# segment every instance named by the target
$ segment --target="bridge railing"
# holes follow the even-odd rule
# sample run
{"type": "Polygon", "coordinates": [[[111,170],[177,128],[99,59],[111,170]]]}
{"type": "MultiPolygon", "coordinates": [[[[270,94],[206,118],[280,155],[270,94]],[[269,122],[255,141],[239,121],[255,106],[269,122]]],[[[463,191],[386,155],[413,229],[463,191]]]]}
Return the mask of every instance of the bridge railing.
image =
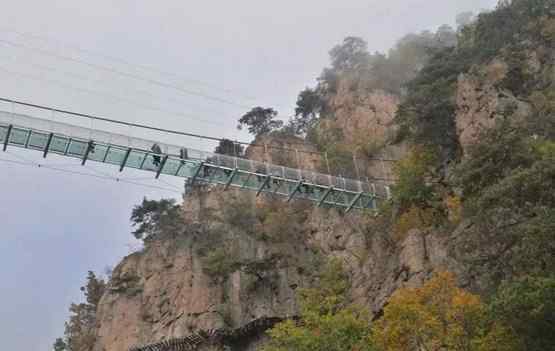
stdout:
{"type": "Polygon", "coordinates": [[[296,169],[243,158],[213,153],[151,140],[22,115],[0,110],[0,142],[30,149],[59,154],[82,159],[120,165],[120,171],[127,167],[151,171],[156,173],[176,176],[230,186],[237,186],[261,192],[270,192],[291,198],[295,196],[309,199],[317,202],[351,208],[359,208],[376,207],[375,200],[389,198],[389,189],[386,185],[324,174],[308,170],[296,169]]]}

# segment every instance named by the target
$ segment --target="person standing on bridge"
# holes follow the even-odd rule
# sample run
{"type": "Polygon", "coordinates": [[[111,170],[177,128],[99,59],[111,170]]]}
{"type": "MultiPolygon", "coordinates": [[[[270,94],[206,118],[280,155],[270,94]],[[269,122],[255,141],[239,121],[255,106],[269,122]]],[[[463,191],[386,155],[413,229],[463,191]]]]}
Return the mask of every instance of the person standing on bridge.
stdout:
{"type": "Polygon", "coordinates": [[[159,155],[163,154],[162,153],[161,147],[156,143],[151,147],[151,151],[154,153],[153,158],[153,162],[154,166],[158,167],[160,166],[161,158],[159,155]]]}

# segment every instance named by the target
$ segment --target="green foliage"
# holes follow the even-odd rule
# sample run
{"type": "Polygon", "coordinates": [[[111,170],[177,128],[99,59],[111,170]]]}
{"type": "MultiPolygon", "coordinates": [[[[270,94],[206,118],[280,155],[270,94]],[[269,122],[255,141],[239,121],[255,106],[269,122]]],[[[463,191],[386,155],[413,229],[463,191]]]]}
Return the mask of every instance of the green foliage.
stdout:
{"type": "Polygon", "coordinates": [[[358,37],[346,37],[342,43],[333,47],[329,53],[330,55],[332,69],[337,72],[355,71],[368,63],[369,55],[366,41],[358,37]]]}
{"type": "Polygon", "coordinates": [[[396,240],[402,240],[410,229],[426,229],[438,223],[440,218],[442,219],[442,213],[433,208],[422,208],[413,206],[399,215],[398,216],[393,227],[393,233],[396,240]]]}
{"type": "Polygon", "coordinates": [[[428,150],[415,148],[407,156],[396,163],[394,167],[394,173],[397,180],[393,188],[393,197],[395,202],[402,212],[412,207],[420,207],[422,208],[430,206],[435,196],[433,187],[428,182],[433,170],[436,161],[433,153],[428,150]]]}
{"type": "Polygon", "coordinates": [[[345,144],[342,129],[332,120],[323,121],[315,128],[309,131],[307,138],[310,142],[317,146],[325,155],[321,162],[320,170],[325,173],[331,172],[331,174],[340,175],[344,177],[356,178],[356,173],[353,160],[353,151],[350,145],[345,144]]]}
{"type": "Polygon", "coordinates": [[[244,147],[240,144],[228,139],[222,139],[216,147],[214,151],[215,153],[225,155],[233,156],[238,157],[242,157],[244,154],[244,147]]]}
{"type": "Polygon", "coordinates": [[[510,69],[499,87],[510,90],[517,95],[526,95],[537,82],[526,72],[527,60],[525,39],[531,40],[535,43],[544,43],[546,47],[550,47],[551,43],[546,42],[541,36],[538,22],[547,23],[546,16],[553,15],[555,4],[550,0],[516,0],[499,6],[495,11],[480,14],[476,20],[462,29],[459,38],[459,45],[455,48],[438,49],[427,64],[407,86],[407,97],[400,107],[397,118],[404,134],[417,143],[428,145],[440,145],[441,151],[440,158],[443,162],[457,158],[459,151],[455,122],[455,90],[458,77],[460,73],[468,72],[474,65],[487,64],[494,56],[501,56],[510,69]]]}
{"type": "Polygon", "coordinates": [[[276,243],[281,243],[301,239],[305,230],[305,223],[307,219],[307,210],[300,204],[295,205],[284,203],[280,201],[276,201],[257,208],[257,218],[259,222],[257,229],[259,238],[265,240],[276,243]]]}
{"type": "Polygon", "coordinates": [[[521,340],[523,345],[523,350],[532,351],[541,351],[551,349],[555,343],[555,279],[552,277],[524,277],[513,282],[502,285],[500,289],[490,304],[491,313],[511,327],[517,334],[521,340]]]}
{"type": "Polygon", "coordinates": [[[271,339],[263,349],[267,351],[348,351],[352,350],[367,351],[372,350],[368,337],[369,333],[369,314],[362,309],[354,306],[348,306],[347,296],[349,281],[343,270],[341,262],[337,260],[331,260],[321,274],[318,286],[311,289],[306,289],[301,292],[301,302],[302,308],[301,319],[299,323],[291,320],[276,325],[269,333],[271,339]]]}
{"type": "Polygon", "coordinates": [[[100,300],[106,289],[106,283],[101,279],[97,278],[93,272],[89,270],[86,285],[80,289],[85,294],[86,302],[77,304],[72,303],[70,307],[70,315],[69,319],[65,324],[64,339],[57,339],[54,345],[55,350],[67,350],[92,351],[94,345],[96,341],[96,315],[100,300]]]}
{"type": "Polygon", "coordinates": [[[467,70],[470,66],[470,61],[468,57],[453,48],[446,48],[437,51],[427,64],[418,74],[416,78],[407,84],[407,96],[399,108],[396,120],[401,126],[402,134],[406,135],[413,141],[422,145],[439,147],[441,160],[452,159],[458,154],[458,142],[455,123],[455,113],[456,107],[454,98],[457,79],[459,74],[467,70]]]}
{"type": "Polygon", "coordinates": [[[474,264],[475,269],[484,270],[484,274],[491,275],[491,282],[497,282],[516,274],[545,273],[555,271],[555,262],[553,236],[555,229],[555,166],[554,141],[533,136],[533,128],[513,127],[505,122],[484,133],[479,142],[470,151],[469,155],[457,170],[456,177],[463,191],[463,206],[466,217],[471,218],[476,225],[469,230],[465,237],[464,253],[474,264]]]}
{"type": "Polygon", "coordinates": [[[205,273],[215,278],[225,278],[230,274],[238,269],[238,264],[229,250],[225,248],[216,248],[209,252],[208,252],[206,256],[202,258],[202,266],[205,273]]]}
{"type": "Polygon", "coordinates": [[[132,232],[137,239],[141,239],[145,242],[161,234],[167,234],[176,231],[182,223],[182,219],[179,205],[176,205],[174,199],[148,200],[144,198],[141,204],[134,207],[132,211],[131,222],[136,229],[132,232]]]}
{"type": "Polygon", "coordinates": [[[66,343],[64,342],[62,338],[57,338],[53,345],[53,351],[68,351],[66,343]]]}
{"type": "Polygon", "coordinates": [[[296,103],[295,114],[295,118],[289,122],[290,127],[295,134],[300,135],[304,134],[310,130],[314,125],[319,117],[321,112],[324,110],[324,101],[320,93],[315,89],[307,88],[300,92],[296,103]]]}
{"type": "Polygon", "coordinates": [[[240,195],[227,198],[224,206],[222,206],[221,213],[221,223],[231,226],[234,229],[249,234],[253,234],[258,223],[256,216],[256,208],[254,202],[247,196],[242,196],[240,195]]]}
{"type": "Polygon", "coordinates": [[[273,119],[279,114],[275,110],[271,108],[256,107],[251,110],[245,114],[239,119],[239,123],[237,127],[240,131],[244,126],[248,127],[248,132],[256,136],[269,133],[283,126],[283,122],[278,120],[273,119]]]}

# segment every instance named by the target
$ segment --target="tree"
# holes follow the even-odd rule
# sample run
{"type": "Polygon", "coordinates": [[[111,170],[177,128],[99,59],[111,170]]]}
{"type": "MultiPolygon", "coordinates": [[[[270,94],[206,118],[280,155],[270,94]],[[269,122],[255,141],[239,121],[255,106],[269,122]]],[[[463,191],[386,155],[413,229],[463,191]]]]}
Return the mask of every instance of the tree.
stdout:
{"type": "Polygon", "coordinates": [[[524,349],[528,351],[539,351],[551,349],[555,343],[555,278],[551,277],[538,277],[528,276],[512,282],[503,284],[490,304],[492,314],[496,316],[512,327],[523,342],[524,349]]]}
{"type": "Polygon", "coordinates": [[[525,121],[519,122],[519,126],[514,126],[508,121],[502,122],[480,135],[479,142],[470,149],[468,155],[458,167],[456,174],[457,183],[463,190],[463,207],[466,217],[472,219],[473,226],[468,228],[462,238],[458,252],[470,263],[469,268],[488,276],[488,281],[496,284],[515,275],[530,274],[538,274],[542,275],[555,270],[555,263],[553,235],[555,226],[555,140],[540,137],[535,134],[537,115],[532,115],[528,118],[533,122],[528,128],[525,121]]]}
{"type": "Polygon", "coordinates": [[[300,92],[296,103],[295,114],[295,118],[290,121],[290,124],[295,134],[304,134],[316,123],[323,109],[324,102],[322,97],[316,89],[305,88],[304,90],[300,92]]]}
{"type": "Polygon", "coordinates": [[[89,270],[86,285],[80,288],[86,297],[86,302],[77,304],[72,303],[70,307],[70,315],[69,320],[65,323],[64,340],[58,338],[54,346],[56,351],[60,350],[83,351],[92,351],[94,345],[96,341],[96,325],[97,321],[96,316],[97,311],[100,300],[106,289],[106,283],[101,279],[97,278],[93,272],[89,270]]]}
{"type": "Polygon", "coordinates": [[[244,152],[244,147],[240,144],[231,140],[227,139],[222,139],[216,147],[214,152],[218,154],[233,156],[239,157],[243,156],[244,152]]]}
{"type": "Polygon", "coordinates": [[[179,225],[181,217],[179,210],[179,205],[175,205],[175,200],[171,199],[162,199],[158,201],[154,200],[148,200],[144,198],[141,204],[134,207],[132,211],[131,219],[133,226],[137,228],[132,232],[135,237],[144,241],[157,237],[157,235],[173,231],[179,225]]]}
{"type": "Polygon", "coordinates": [[[374,324],[372,335],[375,345],[382,351],[418,351],[422,350],[433,351],[447,350],[452,351],[505,351],[516,350],[517,342],[514,336],[507,327],[500,323],[492,320],[487,313],[487,309],[478,296],[457,288],[454,276],[448,272],[439,273],[420,288],[401,288],[393,296],[385,308],[383,317],[374,324]]]}
{"type": "Polygon", "coordinates": [[[346,37],[342,43],[337,45],[331,49],[330,54],[332,69],[337,72],[355,71],[363,66],[368,64],[369,60],[368,46],[366,41],[359,37],[349,36],[351,37],[346,37]]]}
{"type": "Polygon", "coordinates": [[[57,338],[54,344],[53,345],[53,351],[68,351],[66,343],[64,342],[62,338],[57,338]]]}
{"type": "Polygon", "coordinates": [[[303,290],[300,295],[301,301],[301,319],[299,323],[289,320],[279,324],[269,331],[270,339],[269,343],[264,347],[264,351],[331,351],[372,350],[368,339],[369,331],[369,315],[363,309],[348,305],[347,292],[349,285],[347,277],[342,268],[341,263],[337,260],[331,260],[320,276],[319,284],[315,288],[303,290]]]}
{"type": "Polygon", "coordinates": [[[271,108],[255,107],[244,115],[239,119],[239,123],[237,127],[240,131],[244,126],[247,126],[250,133],[256,136],[269,133],[283,126],[283,121],[273,119],[279,114],[275,110],[271,108]]]}

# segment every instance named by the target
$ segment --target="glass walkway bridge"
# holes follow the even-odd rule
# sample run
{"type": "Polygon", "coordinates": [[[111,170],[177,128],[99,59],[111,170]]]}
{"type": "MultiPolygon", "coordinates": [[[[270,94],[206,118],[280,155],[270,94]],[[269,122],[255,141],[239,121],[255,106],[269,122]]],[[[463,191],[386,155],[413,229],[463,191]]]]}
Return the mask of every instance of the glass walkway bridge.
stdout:
{"type": "Polygon", "coordinates": [[[389,197],[389,187],[382,185],[281,166],[230,156],[205,152],[187,148],[74,125],[37,118],[11,112],[0,111],[0,146],[4,152],[11,147],[23,148],[41,153],[45,158],[50,154],[55,154],[80,159],[83,166],[88,162],[101,162],[119,167],[120,172],[127,168],[132,168],[152,172],[155,179],[163,174],[187,179],[190,186],[196,183],[206,183],[220,185],[226,189],[233,187],[256,192],[257,196],[264,193],[282,196],[288,201],[299,199],[309,200],[320,206],[341,208],[347,212],[356,209],[377,209],[378,202],[389,197]]]}

